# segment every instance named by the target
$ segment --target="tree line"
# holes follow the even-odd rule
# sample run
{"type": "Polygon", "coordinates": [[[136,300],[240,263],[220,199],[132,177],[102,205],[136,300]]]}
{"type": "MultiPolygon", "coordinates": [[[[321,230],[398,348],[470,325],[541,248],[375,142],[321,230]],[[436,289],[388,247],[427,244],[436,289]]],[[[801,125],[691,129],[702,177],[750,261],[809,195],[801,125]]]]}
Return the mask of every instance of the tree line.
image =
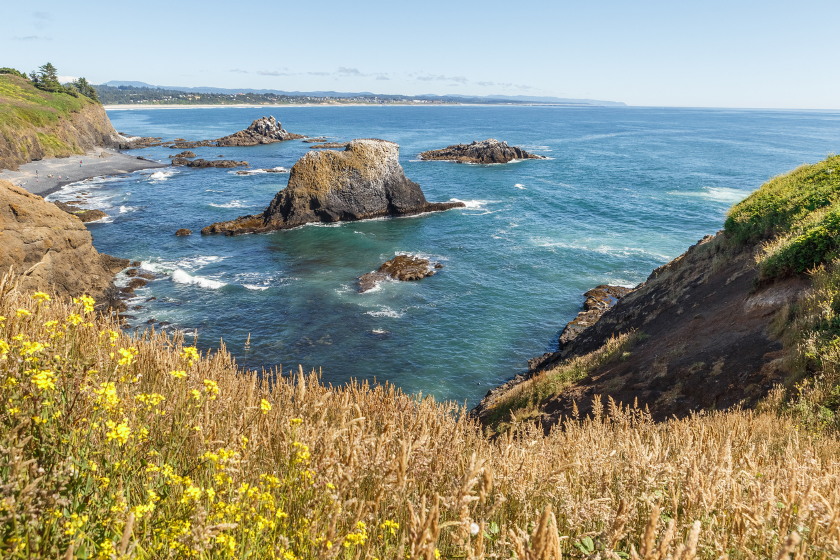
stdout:
{"type": "Polygon", "coordinates": [[[13,68],[5,67],[0,68],[0,74],[10,74],[31,81],[36,88],[53,93],[63,93],[78,97],[81,95],[89,98],[98,103],[100,102],[96,90],[83,76],[66,84],[61,84],[58,78],[56,67],[48,62],[32,72],[28,75],[13,68]]]}

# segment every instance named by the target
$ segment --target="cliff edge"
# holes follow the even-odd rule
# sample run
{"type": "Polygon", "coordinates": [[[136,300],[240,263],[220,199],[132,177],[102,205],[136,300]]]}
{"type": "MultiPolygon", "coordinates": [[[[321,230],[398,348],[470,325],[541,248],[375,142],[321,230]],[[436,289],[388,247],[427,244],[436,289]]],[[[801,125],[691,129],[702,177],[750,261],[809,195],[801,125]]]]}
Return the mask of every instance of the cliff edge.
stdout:
{"type": "Polygon", "coordinates": [[[673,261],[653,271],[647,280],[620,298],[593,323],[561,340],[557,351],[530,361],[532,370],[489,392],[472,414],[487,426],[500,430],[510,423],[527,419],[538,421],[547,429],[566,418],[591,413],[595,396],[648,408],[655,420],[686,416],[700,411],[756,406],[777,386],[788,386],[823,369],[828,361],[814,358],[823,339],[831,349],[840,331],[834,318],[840,307],[840,283],[816,290],[811,281],[822,268],[840,269],[840,183],[840,157],[835,156],[773,179],[731,210],[723,231],[705,237],[673,261]],[[817,296],[828,303],[802,303],[817,296]],[[810,310],[807,316],[797,317],[803,308],[810,310]]]}
{"type": "Polygon", "coordinates": [[[291,228],[314,222],[331,222],[367,219],[384,216],[396,216],[443,210],[464,205],[460,202],[432,203],[427,201],[419,185],[406,178],[399,162],[399,147],[396,143],[375,139],[352,140],[342,152],[328,150],[307,153],[292,167],[287,187],[278,193],[262,214],[239,217],[234,220],[215,223],[202,229],[202,234],[228,234],[255,233],[291,228]]]}
{"type": "Polygon", "coordinates": [[[28,80],[9,74],[0,74],[0,169],[17,170],[19,165],[46,158],[67,157],[76,154],[83,154],[95,147],[117,147],[121,138],[112,126],[102,105],[83,96],[77,97],[64,93],[52,93],[37,89],[28,80]]]}

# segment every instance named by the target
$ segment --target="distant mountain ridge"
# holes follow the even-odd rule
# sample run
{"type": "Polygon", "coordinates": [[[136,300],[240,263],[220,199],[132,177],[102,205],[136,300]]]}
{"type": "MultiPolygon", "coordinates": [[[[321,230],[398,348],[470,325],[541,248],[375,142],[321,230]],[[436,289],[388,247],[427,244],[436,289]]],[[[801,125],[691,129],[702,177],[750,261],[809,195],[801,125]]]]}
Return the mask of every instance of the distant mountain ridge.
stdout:
{"type": "Polygon", "coordinates": [[[242,93],[271,94],[293,96],[331,97],[340,97],[344,98],[361,96],[402,97],[409,99],[424,99],[433,100],[454,99],[466,101],[471,100],[480,100],[485,103],[489,100],[495,100],[519,103],[533,103],[619,107],[627,106],[624,102],[544,96],[474,95],[452,94],[446,95],[428,94],[416,95],[378,94],[370,92],[305,91],[288,91],[273,89],[242,88],[238,89],[203,86],[193,87],[169,86],[154,85],[138,81],[126,81],[112,80],[100,85],[115,87],[125,86],[139,88],[161,89],[194,93],[202,93],[231,94],[242,93]]]}

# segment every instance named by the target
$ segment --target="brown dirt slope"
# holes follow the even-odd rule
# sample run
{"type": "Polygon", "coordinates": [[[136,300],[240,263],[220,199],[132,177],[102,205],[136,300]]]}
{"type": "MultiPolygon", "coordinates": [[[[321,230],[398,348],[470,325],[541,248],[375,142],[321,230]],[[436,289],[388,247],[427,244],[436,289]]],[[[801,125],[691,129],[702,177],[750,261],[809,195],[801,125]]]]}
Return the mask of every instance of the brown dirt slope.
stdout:
{"type": "Polygon", "coordinates": [[[10,269],[17,275],[20,287],[25,291],[41,290],[63,297],[74,297],[87,294],[101,301],[107,300],[113,290],[112,280],[115,273],[127,266],[129,261],[98,253],[92,244],[92,237],[80,219],[35,195],[6,181],[0,180],[0,274],[6,274],[10,269]]]}
{"type": "Polygon", "coordinates": [[[83,96],[78,98],[62,93],[50,93],[36,89],[30,82],[16,76],[0,75],[0,169],[17,170],[20,164],[51,157],[68,157],[75,154],[82,154],[95,147],[117,147],[119,136],[112,126],[103,107],[83,96]]]}
{"type": "MultiPolygon", "coordinates": [[[[589,414],[595,394],[648,408],[655,419],[663,420],[672,416],[684,417],[694,411],[729,408],[740,403],[750,407],[781,381],[785,372],[782,345],[770,332],[776,311],[791,303],[809,287],[807,278],[796,277],[757,287],[757,270],[751,249],[734,249],[720,234],[705,238],[673,261],[655,270],[647,280],[621,299],[595,323],[541,364],[540,371],[547,371],[569,358],[583,356],[600,348],[612,337],[635,331],[640,336],[633,347],[609,362],[594,369],[589,376],[576,382],[539,405],[543,424],[548,427],[573,414],[575,402],[580,414],[589,414]]],[[[486,421],[494,404],[531,376],[521,376],[502,391],[495,391],[475,410],[486,421]]]]}

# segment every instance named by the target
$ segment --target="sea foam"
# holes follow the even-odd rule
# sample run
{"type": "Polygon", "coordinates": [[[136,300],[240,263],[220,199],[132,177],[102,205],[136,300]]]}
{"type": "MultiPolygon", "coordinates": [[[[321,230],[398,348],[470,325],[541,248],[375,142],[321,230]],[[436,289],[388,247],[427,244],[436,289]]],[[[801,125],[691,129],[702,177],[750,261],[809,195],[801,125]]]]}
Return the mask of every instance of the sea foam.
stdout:
{"type": "Polygon", "coordinates": [[[192,284],[211,289],[219,289],[226,285],[225,283],[200,276],[195,275],[195,277],[180,269],[178,269],[173,272],[171,277],[173,282],[181,284],[192,284]]]}

